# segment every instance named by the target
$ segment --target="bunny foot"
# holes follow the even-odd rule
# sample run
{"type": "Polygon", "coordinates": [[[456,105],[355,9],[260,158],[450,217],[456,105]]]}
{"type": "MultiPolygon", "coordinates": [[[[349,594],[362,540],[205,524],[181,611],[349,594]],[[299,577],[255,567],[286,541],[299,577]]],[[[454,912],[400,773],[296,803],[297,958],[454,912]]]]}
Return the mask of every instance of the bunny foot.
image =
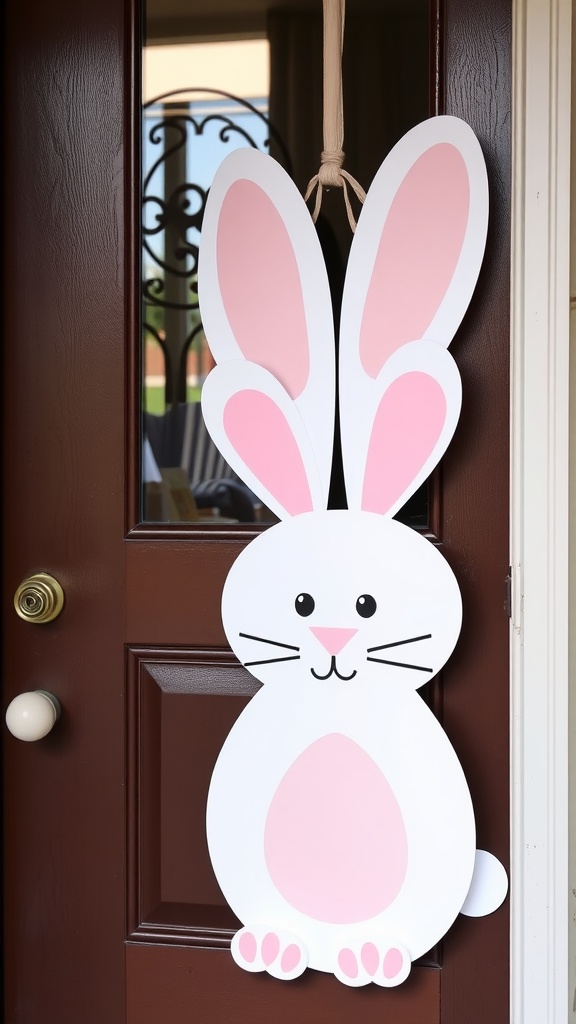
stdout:
{"type": "Polygon", "coordinates": [[[292,980],[301,975],[308,965],[308,955],[306,949],[298,939],[289,933],[259,926],[242,928],[233,937],[231,947],[232,956],[237,965],[250,972],[266,971],[272,976],[281,980],[292,980]]]}
{"type": "Polygon", "coordinates": [[[394,987],[405,981],[411,971],[411,961],[407,950],[401,945],[384,942],[363,941],[341,946],[336,957],[335,977],[343,983],[352,987],[360,987],[372,982],[382,987],[394,987]]]}

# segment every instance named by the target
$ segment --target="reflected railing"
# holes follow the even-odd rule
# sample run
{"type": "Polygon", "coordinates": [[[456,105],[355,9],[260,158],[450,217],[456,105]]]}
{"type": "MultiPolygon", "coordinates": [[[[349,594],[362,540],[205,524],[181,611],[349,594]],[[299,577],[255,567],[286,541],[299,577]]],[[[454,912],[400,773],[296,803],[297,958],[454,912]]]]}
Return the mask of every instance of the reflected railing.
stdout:
{"type": "Polygon", "coordinates": [[[144,469],[143,518],[147,521],[273,521],[273,517],[235,474],[215,448],[205,429],[200,408],[201,385],[214,364],[202,329],[197,290],[197,274],[203,217],[209,188],[220,162],[234,149],[248,146],[268,152],[273,138],[275,156],[289,170],[289,159],[283,144],[266,117],[268,102],[266,97],[249,101],[217,89],[193,88],[166,93],[143,105],[142,289],[142,330],[144,469]]]}

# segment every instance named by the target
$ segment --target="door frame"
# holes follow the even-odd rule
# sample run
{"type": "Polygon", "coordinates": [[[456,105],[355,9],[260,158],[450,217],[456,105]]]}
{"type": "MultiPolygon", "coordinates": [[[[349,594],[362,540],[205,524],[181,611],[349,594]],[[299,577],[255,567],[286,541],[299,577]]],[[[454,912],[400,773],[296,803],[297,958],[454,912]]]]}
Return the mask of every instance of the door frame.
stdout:
{"type": "Polygon", "coordinates": [[[571,66],[572,0],[519,0],[514,4],[513,103],[511,410],[511,558],[513,569],[511,636],[511,1021],[526,1024],[562,1024],[573,1009],[568,987],[569,656],[569,337],[571,66]]]}
{"type": "Polygon", "coordinates": [[[511,1021],[515,1024],[564,1024],[571,999],[568,995],[568,791],[569,771],[568,714],[569,400],[569,273],[571,30],[572,0],[515,0],[513,7],[513,97],[511,412],[511,558],[514,579],[511,636],[511,875],[511,1021]]]}

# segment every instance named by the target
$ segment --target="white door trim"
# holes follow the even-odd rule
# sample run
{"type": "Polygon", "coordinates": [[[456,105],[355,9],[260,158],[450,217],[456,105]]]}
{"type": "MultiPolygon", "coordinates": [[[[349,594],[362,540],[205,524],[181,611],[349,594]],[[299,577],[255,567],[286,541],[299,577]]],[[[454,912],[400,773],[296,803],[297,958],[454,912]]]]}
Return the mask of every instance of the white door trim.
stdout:
{"type": "Polygon", "coordinates": [[[512,235],[512,294],[511,543],[514,593],[511,650],[511,876],[511,1024],[566,1024],[569,1015],[568,978],[568,596],[569,290],[571,0],[516,0],[514,7],[512,235]]]}

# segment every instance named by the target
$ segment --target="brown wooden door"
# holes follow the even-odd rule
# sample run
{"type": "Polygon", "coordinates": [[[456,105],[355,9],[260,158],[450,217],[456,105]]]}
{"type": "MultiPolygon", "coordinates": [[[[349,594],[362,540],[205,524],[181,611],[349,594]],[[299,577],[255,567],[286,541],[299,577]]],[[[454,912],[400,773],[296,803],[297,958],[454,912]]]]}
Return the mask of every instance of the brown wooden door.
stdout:
{"type": "MultiPolygon", "coordinates": [[[[235,967],[226,948],[235,925],[209,869],[201,816],[206,786],[220,743],[255,685],[226,649],[218,603],[228,567],[249,533],[146,526],[139,524],[137,462],[138,165],[132,88],[138,19],[130,1],[10,0],[6,3],[4,435],[4,704],[22,690],[48,689],[62,700],[63,716],[47,739],[30,745],[4,736],[6,1024],[144,1024],[310,1022],[389,1024],[504,1024],[508,1019],[508,918],[506,906],[487,919],[459,918],[446,938],[399,989],[345,989],[330,977],[311,972],[292,984],[245,974],[235,967]],[[41,569],[58,577],[66,593],[65,611],[55,623],[37,627],[16,619],[12,596],[22,578],[41,569]]],[[[476,295],[452,350],[462,371],[464,395],[462,420],[435,491],[433,529],[458,577],[464,598],[465,630],[434,699],[470,782],[477,818],[479,845],[508,860],[507,526],[510,0],[445,0],[434,13],[439,109],[466,118],[478,133],[487,158],[492,200],[488,250],[476,295]]]]}

